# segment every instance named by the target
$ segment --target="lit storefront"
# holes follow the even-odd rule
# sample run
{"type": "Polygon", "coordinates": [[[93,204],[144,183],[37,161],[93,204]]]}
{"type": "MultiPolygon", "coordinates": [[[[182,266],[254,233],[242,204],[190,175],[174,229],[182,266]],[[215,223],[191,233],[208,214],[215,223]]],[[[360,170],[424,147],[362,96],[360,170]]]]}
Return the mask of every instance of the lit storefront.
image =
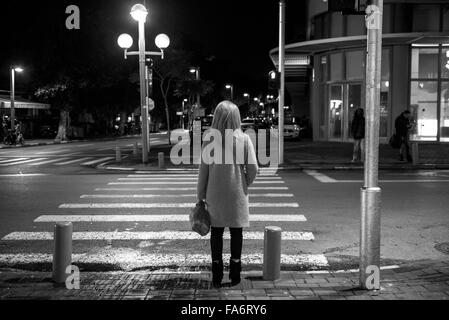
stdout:
{"type": "MultiPolygon", "coordinates": [[[[394,133],[394,123],[397,116],[407,109],[412,111],[414,122],[411,138],[418,141],[449,142],[449,5],[447,1],[386,1],[384,6],[382,68],[380,115],[380,137],[382,142],[387,142],[389,137],[394,133]]],[[[327,11],[326,1],[308,0],[308,41],[286,45],[286,57],[304,55],[309,57],[310,62],[307,68],[309,87],[301,101],[308,101],[307,110],[293,102],[292,106],[296,114],[309,114],[312,122],[314,140],[341,141],[351,141],[350,130],[352,117],[356,109],[365,107],[366,30],[363,15],[345,15],[327,11]]],[[[275,65],[278,53],[277,48],[269,52],[275,65]]],[[[292,94],[287,73],[286,83],[287,91],[292,94]]],[[[304,64],[296,66],[304,69],[304,64]]]]}

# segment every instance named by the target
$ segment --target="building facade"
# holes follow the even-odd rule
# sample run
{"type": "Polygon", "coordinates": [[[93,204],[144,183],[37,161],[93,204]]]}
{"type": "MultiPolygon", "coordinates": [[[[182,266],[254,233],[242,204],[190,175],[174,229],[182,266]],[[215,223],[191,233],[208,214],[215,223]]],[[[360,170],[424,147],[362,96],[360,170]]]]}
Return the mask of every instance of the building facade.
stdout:
{"type": "MultiPolygon", "coordinates": [[[[394,119],[406,109],[412,112],[414,123],[411,139],[418,141],[449,142],[449,2],[445,0],[384,0],[381,97],[380,110],[380,139],[385,143],[394,132],[394,119]]],[[[365,106],[366,31],[364,15],[343,15],[337,12],[328,12],[327,0],[309,0],[307,10],[308,28],[306,41],[286,45],[286,88],[291,96],[295,115],[308,115],[312,123],[314,140],[337,141],[350,141],[350,126],[354,111],[365,106]],[[302,76],[302,81],[298,82],[298,73],[302,76]]],[[[277,65],[278,48],[270,52],[273,62],[277,65]]]]}

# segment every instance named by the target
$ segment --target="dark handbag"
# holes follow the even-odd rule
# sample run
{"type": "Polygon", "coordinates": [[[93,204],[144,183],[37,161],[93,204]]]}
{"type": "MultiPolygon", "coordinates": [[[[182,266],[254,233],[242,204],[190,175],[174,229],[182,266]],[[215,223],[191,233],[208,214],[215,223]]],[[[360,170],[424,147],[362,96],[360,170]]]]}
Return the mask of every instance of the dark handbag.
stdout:
{"type": "Polygon", "coordinates": [[[401,140],[399,136],[396,133],[392,135],[389,141],[390,146],[395,149],[399,149],[401,146],[401,140]]]}
{"type": "Polygon", "coordinates": [[[210,219],[210,215],[206,207],[206,203],[203,201],[199,201],[196,205],[191,211],[189,218],[192,230],[196,232],[202,236],[206,236],[209,233],[211,224],[210,219]]]}

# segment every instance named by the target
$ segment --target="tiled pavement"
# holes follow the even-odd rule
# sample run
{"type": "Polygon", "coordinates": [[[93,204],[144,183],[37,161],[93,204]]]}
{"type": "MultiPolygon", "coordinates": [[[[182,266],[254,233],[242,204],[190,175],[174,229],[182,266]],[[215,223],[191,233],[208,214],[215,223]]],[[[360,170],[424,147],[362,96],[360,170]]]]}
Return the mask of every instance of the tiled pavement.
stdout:
{"type": "Polygon", "coordinates": [[[282,272],[280,281],[262,281],[261,272],[244,272],[242,283],[234,287],[227,286],[225,280],[223,288],[217,290],[211,288],[209,272],[186,273],[166,272],[97,272],[81,273],[80,290],[68,290],[64,287],[59,287],[51,283],[51,273],[5,270],[0,272],[0,300],[24,299],[67,300],[252,300],[407,300],[449,300],[449,260],[434,262],[416,262],[396,268],[381,271],[381,291],[366,291],[358,289],[358,272],[282,272]]]}

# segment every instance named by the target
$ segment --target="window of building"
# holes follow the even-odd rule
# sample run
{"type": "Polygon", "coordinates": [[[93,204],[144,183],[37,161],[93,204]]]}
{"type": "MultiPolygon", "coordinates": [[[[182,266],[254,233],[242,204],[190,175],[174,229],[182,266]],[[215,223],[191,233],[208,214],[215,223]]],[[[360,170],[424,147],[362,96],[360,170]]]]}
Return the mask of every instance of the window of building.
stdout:
{"type": "Polygon", "coordinates": [[[343,37],[344,35],[344,17],[341,13],[337,12],[335,12],[331,14],[331,32],[330,36],[333,38],[334,37],[343,37]]]}
{"type": "Polygon", "coordinates": [[[330,55],[330,80],[333,81],[343,80],[343,53],[339,52],[341,53],[335,53],[330,55]]]}
{"type": "Polygon", "coordinates": [[[412,32],[438,32],[440,29],[440,5],[414,5],[413,10],[413,23],[412,32]]]}
{"type": "Polygon", "coordinates": [[[382,51],[382,68],[381,85],[380,108],[380,137],[388,137],[389,134],[388,129],[389,125],[390,103],[389,104],[390,98],[390,50],[385,47],[382,51]]]}
{"type": "Polygon", "coordinates": [[[445,31],[448,32],[449,30],[449,5],[444,5],[442,9],[443,10],[442,17],[443,18],[442,23],[443,30],[441,31],[445,31]]]}
{"type": "Polygon", "coordinates": [[[349,15],[348,14],[347,19],[346,36],[354,36],[367,34],[366,33],[365,19],[363,15],[349,15]]]}
{"type": "Polygon", "coordinates": [[[449,142],[449,81],[443,81],[441,85],[441,105],[440,128],[440,141],[447,142],[449,142]]]}
{"type": "Polygon", "coordinates": [[[412,48],[412,56],[411,77],[415,79],[434,79],[438,78],[438,66],[439,48],[412,48]]]}
{"type": "Polygon", "coordinates": [[[328,71],[328,57],[325,55],[321,56],[320,57],[320,62],[319,60],[320,66],[320,70],[319,81],[321,82],[325,82],[329,80],[328,71]]]}
{"type": "Polygon", "coordinates": [[[447,79],[449,79],[449,47],[443,47],[442,51],[441,60],[441,77],[447,79]]]}
{"type": "Polygon", "coordinates": [[[430,141],[437,141],[438,125],[438,81],[411,81],[411,91],[410,110],[415,121],[415,128],[413,129],[412,136],[413,140],[430,141]]]}
{"type": "Polygon", "coordinates": [[[350,51],[346,52],[346,80],[361,80],[364,78],[365,70],[364,55],[364,51],[350,51]]]}
{"type": "Polygon", "coordinates": [[[388,33],[392,33],[392,24],[393,10],[393,5],[391,4],[386,4],[384,5],[383,14],[383,33],[388,34],[388,33]]]}

